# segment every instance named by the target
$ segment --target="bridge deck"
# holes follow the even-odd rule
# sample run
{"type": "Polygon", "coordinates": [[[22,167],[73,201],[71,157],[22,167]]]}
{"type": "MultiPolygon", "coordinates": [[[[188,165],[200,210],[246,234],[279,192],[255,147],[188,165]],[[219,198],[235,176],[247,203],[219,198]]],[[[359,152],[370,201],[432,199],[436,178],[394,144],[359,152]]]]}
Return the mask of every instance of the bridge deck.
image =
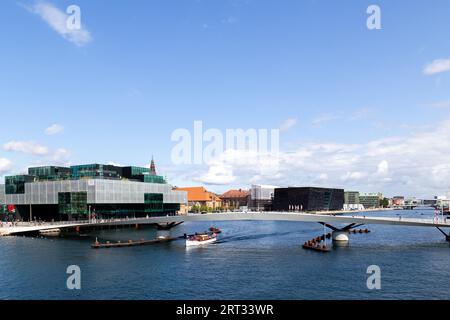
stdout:
{"type": "Polygon", "coordinates": [[[353,223],[358,224],[375,224],[405,226],[416,227],[435,227],[450,228],[450,221],[442,221],[442,219],[437,223],[431,219],[416,219],[400,217],[395,218],[391,217],[351,216],[340,216],[316,214],[278,212],[240,212],[238,213],[228,213],[198,214],[182,216],[172,216],[126,219],[103,220],[59,223],[32,225],[25,223],[15,226],[10,227],[6,226],[0,227],[0,235],[9,235],[20,234],[44,230],[74,228],[78,226],[83,227],[117,226],[138,224],[140,225],[176,222],[199,221],[281,221],[304,222],[313,222],[336,223],[349,224],[353,223]]]}

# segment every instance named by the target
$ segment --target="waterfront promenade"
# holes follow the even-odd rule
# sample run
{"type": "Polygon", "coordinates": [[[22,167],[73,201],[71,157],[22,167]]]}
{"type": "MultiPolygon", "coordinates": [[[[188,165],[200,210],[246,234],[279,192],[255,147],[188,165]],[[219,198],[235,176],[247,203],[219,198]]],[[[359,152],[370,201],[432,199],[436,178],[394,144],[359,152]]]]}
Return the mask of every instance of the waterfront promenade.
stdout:
{"type": "Polygon", "coordinates": [[[382,217],[359,215],[346,216],[329,214],[317,214],[285,212],[234,212],[232,213],[192,214],[187,215],[118,219],[100,219],[88,221],[55,222],[49,223],[26,223],[24,222],[13,225],[3,223],[0,229],[0,235],[5,236],[32,233],[57,229],[63,230],[76,228],[89,229],[99,227],[108,227],[134,225],[160,225],[174,223],[210,221],[212,222],[225,221],[279,221],[302,222],[336,224],[360,224],[368,225],[373,224],[416,227],[429,227],[450,228],[450,221],[445,218],[434,219],[426,218],[428,219],[406,218],[401,216],[395,217],[382,217]]]}

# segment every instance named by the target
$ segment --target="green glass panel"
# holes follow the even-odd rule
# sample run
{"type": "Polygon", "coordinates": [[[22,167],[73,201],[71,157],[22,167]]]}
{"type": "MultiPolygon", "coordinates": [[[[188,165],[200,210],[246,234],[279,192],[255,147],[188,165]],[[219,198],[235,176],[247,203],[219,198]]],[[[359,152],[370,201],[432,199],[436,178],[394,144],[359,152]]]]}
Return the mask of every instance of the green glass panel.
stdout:
{"type": "Polygon", "coordinates": [[[87,192],[75,192],[71,193],[69,192],[67,193],[58,193],[58,197],[59,213],[65,215],[71,214],[72,215],[76,214],[81,215],[79,214],[85,215],[88,213],[87,202],[87,192]]]}

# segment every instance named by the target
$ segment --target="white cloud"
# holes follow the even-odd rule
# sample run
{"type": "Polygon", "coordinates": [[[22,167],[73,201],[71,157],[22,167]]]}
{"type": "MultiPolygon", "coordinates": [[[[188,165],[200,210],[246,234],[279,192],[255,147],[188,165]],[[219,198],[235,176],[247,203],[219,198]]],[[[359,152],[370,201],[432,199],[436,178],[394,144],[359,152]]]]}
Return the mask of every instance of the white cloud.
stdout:
{"type": "Polygon", "coordinates": [[[426,75],[432,75],[448,71],[450,71],[450,59],[436,59],[424,67],[423,72],[426,75]]]}
{"type": "Polygon", "coordinates": [[[341,179],[345,181],[352,180],[357,181],[355,180],[360,180],[366,178],[368,174],[365,172],[356,171],[354,172],[348,172],[345,174],[341,176],[341,179]]]}
{"type": "Polygon", "coordinates": [[[49,127],[45,129],[45,134],[50,135],[54,135],[60,133],[64,131],[64,127],[62,125],[58,124],[54,124],[49,127]]]}
{"type": "Polygon", "coordinates": [[[446,163],[440,163],[442,164],[438,164],[431,167],[430,173],[434,182],[445,184],[448,183],[450,176],[450,164],[446,163]]]}
{"type": "Polygon", "coordinates": [[[389,172],[389,164],[385,159],[378,164],[377,174],[380,175],[384,176],[388,174],[389,172]]]}
{"type": "Polygon", "coordinates": [[[51,164],[60,165],[67,164],[70,156],[70,152],[63,148],[59,148],[55,150],[51,150],[46,146],[36,143],[28,141],[11,141],[4,144],[3,148],[5,151],[22,153],[39,157],[39,163],[51,164]]]}
{"type": "Polygon", "coordinates": [[[38,156],[44,156],[49,154],[49,149],[45,146],[33,142],[25,141],[12,141],[5,143],[3,146],[4,150],[14,152],[20,152],[28,154],[30,154],[38,156]]]}
{"type": "Polygon", "coordinates": [[[289,130],[297,124],[297,119],[295,118],[288,118],[280,125],[279,129],[281,132],[285,132],[289,130]]]}
{"type": "Polygon", "coordinates": [[[70,154],[66,149],[60,148],[56,150],[51,154],[51,159],[56,162],[59,163],[64,162],[68,160],[70,156],[70,154]]]}
{"type": "Polygon", "coordinates": [[[206,184],[219,185],[225,185],[233,182],[237,179],[233,174],[233,170],[232,166],[221,163],[217,163],[209,167],[208,172],[199,177],[198,179],[193,179],[206,184]]]}
{"type": "Polygon", "coordinates": [[[0,158],[0,175],[3,175],[11,170],[13,165],[11,161],[8,159],[4,158],[0,158]]]}
{"type": "Polygon", "coordinates": [[[326,113],[320,115],[312,121],[312,125],[316,127],[321,127],[326,124],[334,120],[339,119],[340,118],[336,115],[332,113],[326,113]]]}
{"type": "Polygon", "coordinates": [[[38,2],[33,5],[26,7],[29,11],[39,16],[43,20],[55,31],[61,36],[65,39],[71,42],[80,47],[85,45],[89,43],[92,39],[90,32],[82,26],[81,29],[69,29],[67,26],[67,22],[69,15],[57,8],[53,5],[49,3],[43,2],[38,2]]]}

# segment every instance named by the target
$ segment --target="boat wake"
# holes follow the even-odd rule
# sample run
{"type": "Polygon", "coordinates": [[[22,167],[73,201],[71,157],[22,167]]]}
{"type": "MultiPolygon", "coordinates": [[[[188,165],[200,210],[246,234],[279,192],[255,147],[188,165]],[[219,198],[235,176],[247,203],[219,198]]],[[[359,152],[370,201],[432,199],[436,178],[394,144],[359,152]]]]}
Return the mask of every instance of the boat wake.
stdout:
{"type": "Polygon", "coordinates": [[[262,234],[243,235],[233,236],[228,236],[222,237],[216,242],[221,243],[232,242],[241,241],[254,240],[268,238],[282,236],[284,236],[292,234],[296,234],[298,232],[294,232],[290,231],[292,232],[278,232],[262,234]]]}

